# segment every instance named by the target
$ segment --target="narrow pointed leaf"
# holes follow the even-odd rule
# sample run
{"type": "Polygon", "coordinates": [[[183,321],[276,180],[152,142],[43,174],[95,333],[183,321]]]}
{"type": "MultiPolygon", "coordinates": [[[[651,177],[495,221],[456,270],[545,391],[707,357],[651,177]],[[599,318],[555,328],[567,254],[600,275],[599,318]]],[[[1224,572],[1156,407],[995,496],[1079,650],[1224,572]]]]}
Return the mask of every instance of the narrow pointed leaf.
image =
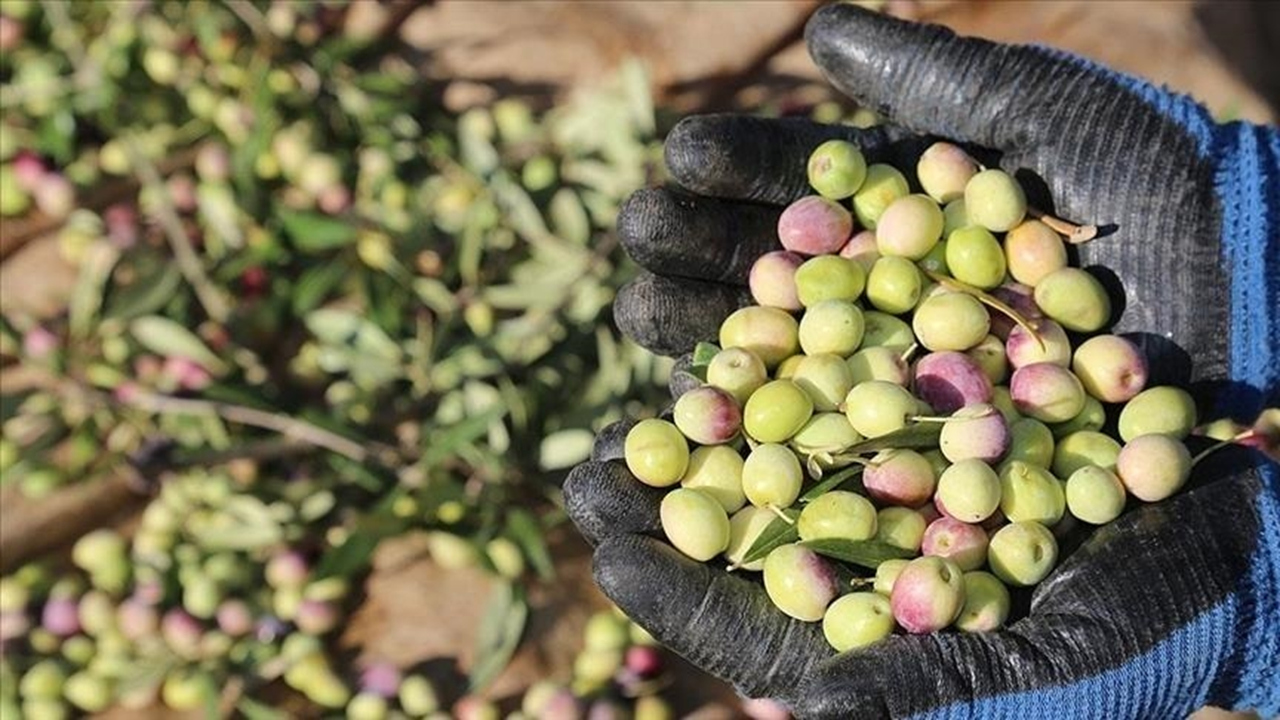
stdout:
{"type": "Polygon", "coordinates": [[[765,529],[753,544],[744,557],[742,563],[749,563],[767,556],[773,549],[798,540],[798,529],[795,521],[799,516],[799,511],[792,509],[781,511],[793,521],[789,524],[781,518],[775,518],[765,529]]]}
{"type": "Polygon", "coordinates": [[[864,468],[864,465],[854,465],[833,474],[801,495],[799,499],[799,503],[808,503],[826,493],[839,488],[846,483],[858,479],[856,490],[862,490],[860,476],[864,468]]]}
{"type": "Polygon", "coordinates": [[[886,543],[872,540],[860,541],[841,539],[820,539],[802,542],[801,545],[821,555],[871,569],[876,569],[881,562],[893,559],[904,559],[913,557],[917,553],[886,543]]]}

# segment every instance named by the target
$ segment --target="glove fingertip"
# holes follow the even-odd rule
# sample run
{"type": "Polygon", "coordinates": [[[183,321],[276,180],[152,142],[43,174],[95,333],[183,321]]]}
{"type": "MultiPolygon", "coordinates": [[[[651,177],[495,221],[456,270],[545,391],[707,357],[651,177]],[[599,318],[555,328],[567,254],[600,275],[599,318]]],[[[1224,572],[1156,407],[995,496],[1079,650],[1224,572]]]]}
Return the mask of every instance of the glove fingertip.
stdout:
{"type": "Polygon", "coordinates": [[[619,290],[614,305],[615,320],[622,332],[653,352],[667,356],[676,356],[687,351],[698,342],[715,338],[721,321],[736,309],[746,304],[751,297],[746,289],[713,283],[663,277],[642,272],[639,278],[619,290]]]}
{"type": "Polygon", "coordinates": [[[661,529],[658,510],[664,491],[644,485],[634,478],[624,464],[618,461],[605,462],[586,462],[574,468],[566,479],[563,488],[566,512],[583,535],[592,543],[598,543],[610,536],[631,533],[658,533],[661,529]]]}
{"type": "Polygon", "coordinates": [[[625,453],[625,439],[631,428],[636,424],[634,419],[627,418],[611,424],[598,433],[594,441],[590,457],[592,461],[601,462],[624,459],[625,453]]]}

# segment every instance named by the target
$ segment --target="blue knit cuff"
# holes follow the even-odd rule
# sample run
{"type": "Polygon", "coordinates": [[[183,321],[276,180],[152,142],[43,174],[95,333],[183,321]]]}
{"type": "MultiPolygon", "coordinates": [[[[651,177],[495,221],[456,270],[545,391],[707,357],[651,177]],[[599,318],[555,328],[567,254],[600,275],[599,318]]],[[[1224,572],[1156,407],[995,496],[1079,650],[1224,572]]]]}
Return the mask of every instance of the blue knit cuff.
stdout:
{"type": "MultiPolygon", "coordinates": [[[[1221,252],[1230,282],[1230,363],[1232,384],[1218,399],[1220,415],[1251,422],[1263,408],[1280,406],[1280,131],[1240,121],[1218,126],[1203,107],[1187,97],[1173,94],[1136,79],[1109,73],[1168,118],[1183,127],[1196,139],[1200,153],[1215,166],[1215,186],[1221,209],[1221,252]]],[[[1209,612],[1178,635],[1199,635],[1222,623],[1214,635],[1230,639],[1217,682],[1204,699],[1223,706],[1258,709],[1266,718],[1280,714],[1280,587],[1280,467],[1260,459],[1259,537],[1250,572],[1234,595],[1221,606],[1209,612]]],[[[1166,656],[1165,672],[1176,672],[1194,647],[1172,648],[1166,656]]],[[[1164,644],[1178,645],[1176,637],[1164,644]]]]}

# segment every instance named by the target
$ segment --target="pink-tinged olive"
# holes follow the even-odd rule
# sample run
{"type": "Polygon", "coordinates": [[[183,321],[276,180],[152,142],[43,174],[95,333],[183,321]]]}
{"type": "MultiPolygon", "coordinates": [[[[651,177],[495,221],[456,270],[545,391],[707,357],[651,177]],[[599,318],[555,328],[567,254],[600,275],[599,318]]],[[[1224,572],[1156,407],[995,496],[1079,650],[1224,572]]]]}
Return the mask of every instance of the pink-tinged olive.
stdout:
{"type": "Polygon", "coordinates": [[[1042,362],[1020,367],[1011,376],[1010,390],[1015,406],[1020,413],[1048,423],[1064,422],[1076,416],[1084,407],[1086,395],[1080,381],[1067,368],[1052,363],[1042,362]]]}
{"type": "Polygon", "coordinates": [[[932,351],[962,351],[974,347],[988,335],[990,320],[986,308],[974,297],[965,293],[941,292],[922,301],[913,316],[912,327],[921,345],[932,351]]]}
{"type": "Polygon", "coordinates": [[[824,353],[803,356],[790,380],[801,387],[811,399],[815,410],[819,412],[832,412],[841,404],[854,384],[852,371],[844,358],[835,354],[824,353]]]}
{"type": "Polygon", "coordinates": [[[1036,329],[1039,339],[1021,326],[1014,326],[1008,333],[1005,346],[1008,359],[1011,366],[1016,369],[1028,365],[1045,362],[1066,367],[1070,364],[1072,352],[1070,342],[1063,328],[1057,323],[1048,319],[1030,320],[1032,326],[1036,329]]]}
{"type": "Polygon", "coordinates": [[[878,437],[906,426],[909,417],[915,415],[918,409],[916,399],[902,386],[886,381],[872,380],[855,385],[845,398],[844,411],[851,425],[858,433],[867,438],[878,437]]]}
{"type": "Polygon", "coordinates": [[[153,604],[145,602],[135,596],[124,600],[117,609],[117,624],[122,634],[129,640],[138,640],[144,637],[152,636],[158,630],[160,621],[158,612],[153,604]]]}
{"type": "Polygon", "coordinates": [[[1180,439],[1185,438],[1196,425],[1197,412],[1194,400],[1185,390],[1171,386],[1159,386],[1144,390],[1128,401],[1121,411],[1118,421],[1118,431],[1123,440],[1128,441],[1145,434],[1164,434],[1180,439]]]}
{"type": "Polygon", "coordinates": [[[1106,423],[1106,410],[1099,400],[1086,394],[1083,407],[1080,412],[1070,419],[1064,422],[1054,424],[1049,427],[1055,438],[1060,438],[1078,431],[1099,431],[1106,423]]]}
{"type": "Polygon", "coordinates": [[[1192,470],[1192,461],[1189,451],[1179,439],[1164,434],[1150,434],[1136,437],[1128,441],[1121,450],[1116,461],[1116,472],[1126,489],[1137,498],[1146,502],[1155,502],[1171,496],[1184,486],[1192,470]]]}
{"type": "Polygon", "coordinates": [[[894,315],[906,313],[914,308],[920,299],[923,286],[922,276],[915,264],[908,259],[894,256],[884,256],[877,260],[868,275],[866,290],[867,300],[878,310],[894,315]]]}
{"type": "Polygon", "coordinates": [[[993,385],[1002,383],[1007,378],[1009,370],[1009,364],[1007,360],[1005,345],[999,338],[989,333],[981,342],[965,351],[965,354],[975,361],[993,385]]]}
{"type": "Polygon", "coordinates": [[[943,223],[943,214],[937,203],[926,195],[912,194],[894,200],[882,213],[875,228],[878,248],[881,255],[903,257],[913,260],[920,260],[929,253],[941,238],[943,223]]]}
{"type": "Polygon", "coordinates": [[[729,544],[730,530],[729,520],[724,508],[715,498],[699,490],[681,488],[669,492],[661,502],[660,511],[661,524],[666,537],[676,549],[692,559],[705,562],[725,551],[729,544]]]}
{"type": "Polygon", "coordinates": [[[1012,522],[1036,522],[1048,526],[1056,524],[1062,517],[1065,510],[1065,499],[1062,483],[1046,469],[1018,461],[1003,463],[1000,470],[1001,492],[1000,510],[1012,522]]]}
{"type": "Polygon", "coordinates": [[[1122,337],[1114,335],[1101,335],[1089,339],[1076,348],[1071,367],[1088,393],[1099,400],[1110,403],[1125,402],[1141,392],[1145,385],[1148,375],[1147,363],[1144,355],[1133,343],[1122,337]]]}
{"type": "Polygon", "coordinates": [[[987,229],[977,226],[970,226],[953,231],[946,239],[946,265],[952,276],[963,282],[984,289],[994,288],[1002,283],[1005,277],[1006,267],[1004,252],[999,242],[987,229]]]}
{"type": "Polygon", "coordinates": [[[662,653],[656,646],[636,646],[628,647],[624,656],[624,665],[627,670],[643,678],[655,677],[661,673],[664,665],[662,653]]]}
{"type": "Polygon", "coordinates": [[[1005,460],[1018,460],[1038,467],[1049,468],[1053,462],[1055,450],[1055,440],[1048,426],[1033,418],[1019,418],[1009,425],[1010,433],[1010,447],[1005,460]]]}
{"type": "Polygon", "coordinates": [[[954,623],[954,627],[965,632],[989,632],[1001,628],[1007,619],[1011,608],[1011,598],[1008,590],[1000,580],[989,572],[976,571],[964,572],[965,601],[959,616],[954,623]]]}
{"type": "Polygon", "coordinates": [[[746,698],[742,703],[742,714],[748,716],[750,720],[791,720],[791,711],[788,711],[786,706],[775,700],[770,700],[766,697],[757,697],[755,698],[746,698]]]}
{"type": "MultiPolygon", "coordinates": [[[[453,717],[457,720],[499,720],[502,716],[497,706],[491,701],[477,695],[469,695],[461,698],[453,705],[453,717]]],[[[579,658],[579,662],[575,663],[575,671],[582,665],[590,665],[581,661],[583,657],[594,657],[587,653],[583,653],[579,658]]],[[[601,665],[606,663],[598,663],[597,668],[601,665]]]]}
{"type": "Polygon", "coordinates": [[[234,598],[225,600],[218,606],[215,617],[219,630],[234,638],[246,635],[254,630],[255,622],[252,611],[244,601],[234,598]]]}
{"type": "Polygon", "coordinates": [[[1009,231],[1004,238],[1004,251],[1009,273],[1016,281],[1034,287],[1046,276],[1068,265],[1065,245],[1059,235],[1052,229],[1039,220],[1031,219],[1023,222],[1009,231]]]}
{"type": "Polygon", "coordinates": [[[891,449],[882,451],[875,456],[863,471],[863,484],[869,496],[882,503],[910,507],[917,507],[930,500],[936,488],[936,479],[931,462],[918,452],[906,449],[891,449]]]}
{"type": "Polygon", "coordinates": [[[748,502],[757,507],[769,507],[784,509],[794,504],[799,495],[803,482],[803,472],[798,459],[793,452],[783,445],[765,443],[755,447],[745,460],[743,470],[743,489],[748,502]]]}
{"type": "Polygon", "coordinates": [[[880,257],[874,231],[870,230],[863,230],[854,234],[840,250],[838,256],[855,261],[860,265],[865,273],[869,273],[876,260],[880,257]]]}
{"type": "Polygon", "coordinates": [[[797,295],[801,306],[810,307],[827,300],[856,300],[862,293],[865,286],[867,271],[855,261],[837,256],[828,255],[811,258],[806,261],[795,271],[794,280],[797,295]]]}
{"type": "Polygon", "coordinates": [[[919,397],[940,413],[950,413],[968,405],[991,402],[994,386],[977,361],[964,353],[953,351],[943,351],[928,354],[918,360],[914,370],[914,390],[919,397]]]}
{"type": "Polygon", "coordinates": [[[836,201],[815,195],[802,198],[787,206],[780,215],[777,228],[780,241],[785,249],[806,255],[818,255],[836,253],[847,241],[853,232],[853,220],[849,211],[836,201]]]}
{"type": "Polygon", "coordinates": [[[752,352],[769,368],[774,367],[783,360],[799,352],[798,323],[790,314],[777,308],[750,306],[735,311],[721,324],[719,335],[721,348],[743,348],[752,352]]]}
{"type": "Polygon", "coordinates": [[[880,509],[877,515],[877,529],[876,540],[913,552],[919,551],[928,521],[920,512],[906,507],[891,506],[880,509]]]}
{"type": "Polygon", "coordinates": [[[840,597],[828,607],[823,618],[823,634],[830,645],[839,653],[870,645],[890,635],[895,627],[895,622],[889,599],[875,592],[856,592],[840,597]]]}
{"type": "Polygon", "coordinates": [[[851,196],[863,185],[867,172],[867,165],[862,153],[856,145],[844,140],[834,139],[823,142],[811,153],[807,165],[807,175],[810,186],[822,196],[836,200],[840,200],[851,196]]]}
{"type": "Polygon", "coordinates": [[[1015,227],[1023,220],[1027,208],[1025,195],[1017,180],[1005,172],[995,169],[989,169],[979,172],[971,177],[965,187],[964,196],[968,216],[973,223],[995,232],[1005,232],[1015,227]]]}
{"type": "Polygon", "coordinates": [[[762,571],[764,563],[763,558],[747,563],[743,563],[744,558],[762,533],[777,517],[772,511],[766,508],[749,505],[741,509],[730,518],[730,537],[725,556],[734,567],[750,571],[762,571]]]}
{"type": "Polygon", "coordinates": [[[1070,330],[1081,332],[1094,332],[1102,328],[1110,318],[1112,309],[1110,299],[1104,287],[1094,276],[1079,268],[1065,267],[1046,275],[1035,287],[1034,296],[1037,304],[1045,314],[1070,330]]]}
{"type": "Polygon", "coordinates": [[[910,560],[904,559],[892,559],[881,562],[877,567],[874,578],[873,590],[887,598],[891,595],[894,582],[903,569],[909,564],[910,560]]]}
{"type": "Polygon", "coordinates": [[[668,487],[679,482],[686,471],[689,459],[689,449],[685,437],[674,424],[660,419],[651,418],[640,421],[628,432],[624,447],[625,461],[632,474],[643,483],[655,487],[668,487]]]}
{"type": "Polygon", "coordinates": [[[819,621],[838,592],[838,582],[836,574],[828,562],[811,550],[795,544],[779,546],[768,554],[764,563],[763,574],[766,593],[777,608],[794,619],[810,622],[819,621]]]}
{"type": "Polygon", "coordinates": [[[852,354],[862,342],[865,326],[862,312],[854,302],[845,300],[825,300],[807,308],[799,323],[798,340],[803,352],[809,355],[828,353],[846,357],[852,354]]]}
{"type": "Polygon", "coordinates": [[[1001,498],[1001,483],[998,475],[987,463],[976,459],[967,459],[953,464],[940,474],[935,494],[935,503],[950,516],[965,523],[979,523],[992,516],[999,507],[1001,498]]]}
{"type": "Polygon", "coordinates": [[[874,310],[868,310],[863,312],[864,322],[864,333],[861,348],[883,347],[896,350],[900,353],[915,343],[915,337],[909,324],[895,316],[874,310]]]}
{"type": "Polygon", "coordinates": [[[79,632],[81,628],[78,605],[75,599],[70,597],[53,597],[46,601],[41,612],[41,624],[44,629],[58,637],[69,637],[79,632]]]}
{"type": "Polygon", "coordinates": [[[896,348],[881,346],[865,347],[858,351],[847,360],[847,365],[851,373],[851,380],[854,385],[870,380],[879,380],[905,386],[910,378],[908,366],[903,358],[902,351],[896,348]]]}
{"type": "Polygon", "coordinates": [[[917,178],[925,192],[938,203],[949,203],[963,198],[966,184],[979,170],[977,162],[958,146],[945,142],[936,142],[924,151],[917,163],[916,170],[917,178]]]}
{"type": "Polygon", "coordinates": [[[976,570],[985,564],[987,555],[988,539],[987,533],[979,526],[966,523],[950,517],[940,517],[929,524],[923,536],[921,549],[922,555],[939,557],[952,561],[963,571],[976,570]]]}
{"type": "Polygon", "coordinates": [[[785,310],[799,310],[802,306],[798,296],[795,277],[796,271],[805,260],[802,256],[796,253],[787,251],[773,251],[760,256],[753,264],[748,277],[748,283],[753,298],[758,305],[779,308],[785,310]]]}
{"type": "Polygon", "coordinates": [[[942,454],[952,463],[975,458],[988,463],[994,463],[1004,456],[1010,445],[1010,433],[1003,417],[995,407],[987,403],[978,403],[963,407],[952,414],[942,427],[939,444],[942,454]]]}
{"type": "Polygon", "coordinates": [[[962,570],[954,563],[941,557],[922,557],[911,561],[899,574],[894,583],[890,602],[895,620],[907,633],[918,634],[936,632],[950,625],[960,613],[964,603],[964,587],[962,570]]]}
{"type": "Polygon", "coordinates": [[[879,219],[887,207],[896,200],[909,194],[910,190],[905,177],[901,172],[889,165],[883,164],[873,164],[868,166],[866,176],[862,185],[853,197],[852,203],[854,214],[862,227],[875,230],[879,219]]]}
{"type": "Polygon", "coordinates": [[[838,412],[814,413],[802,429],[790,439],[789,444],[803,457],[823,453],[839,453],[864,439],[852,426],[844,414],[838,412]]]}
{"type": "Polygon", "coordinates": [[[712,386],[705,386],[686,391],[676,402],[672,413],[676,427],[689,439],[702,445],[715,445],[725,443],[737,436],[742,424],[742,413],[736,400],[727,392],[712,386]]]}
{"type": "Polygon", "coordinates": [[[193,617],[182,610],[175,608],[165,613],[161,619],[160,634],[171,650],[183,657],[193,657],[198,649],[203,630],[199,622],[193,617]]]}
{"type": "Polygon", "coordinates": [[[1117,518],[1123,510],[1126,499],[1126,489],[1113,470],[1091,465],[1081,467],[1071,474],[1066,481],[1065,492],[1067,507],[1071,515],[1085,522],[1097,525],[1105,524],[1117,518]]]}
{"type": "Polygon", "coordinates": [[[1037,522],[1016,522],[998,529],[991,538],[988,549],[988,558],[991,569],[998,578],[1008,584],[1019,587],[1025,587],[1037,584],[1047,576],[1056,563],[1058,551],[1057,541],[1047,527],[1037,522]]]}
{"type": "MultiPolygon", "coordinates": [[[[1025,320],[1030,321],[1043,318],[1044,314],[1035,303],[1033,295],[1034,289],[1029,286],[1009,281],[990,291],[991,296],[1006,304],[1025,320]]],[[[1014,319],[1001,312],[992,312],[992,333],[1003,340],[1007,340],[1009,334],[1017,324],[1014,319]]]]}
{"type": "Polygon", "coordinates": [[[813,413],[813,402],[801,387],[791,380],[774,380],[761,387],[748,399],[743,412],[743,427],[748,435],[758,441],[768,443],[783,443],[801,429],[813,413]]]}
{"type": "MultiPolygon", "coordinates": [[[[18,610],[0,610],[0,650],[4,650],[5,646],[11,646],[21,638],[27,638],[32,631],[32,622],[25,612],[18,610]]],[[[0,679],[5,678],[1,674],[0,679]]]]}
{"type": "Polygon", "coordinates": [[[309,568],[305,557],[299,552],[292,550],[287,550],[273,555],[268,561],[264,571],[267,584],[274,588],[299,587],[305,583],[309,575],[309,568]]]}
{"type": "Polygon", "coordinates": [[[768,380],[767,368],[757,355],[746,349],[731,347],[719,351],[712,359],[707,367],[706,374],[708,384],[729,392],[740,405],[745,403],[752,393],[768,380]]]}
{"type": "Polygon", "coordinates": [[[802,511],[797,524],[799,537],[803,541],[826,539],[868,540],[876,535],[877,510],[868,499],[854,492],[835,490],[824,494],[806,505],[802,511]]]}
{"type": "Polygon", "coordinates": [[[295,622],[300,631],[312,635],[323,635],[336,628],[341,619],[340,610],[334,602],[323,600],[304,598],[298,606],[295,622]]]}
{"type": "Polygon", "coordinates": [[[682,487],[700,490],[713,498],[729,513],[733,513],[743,506],[746,501],[742,486],[742,473],[744,460],[733,447],[722,446],[699,447],[692,451],[687,469],[681,481],[682,487]]]}

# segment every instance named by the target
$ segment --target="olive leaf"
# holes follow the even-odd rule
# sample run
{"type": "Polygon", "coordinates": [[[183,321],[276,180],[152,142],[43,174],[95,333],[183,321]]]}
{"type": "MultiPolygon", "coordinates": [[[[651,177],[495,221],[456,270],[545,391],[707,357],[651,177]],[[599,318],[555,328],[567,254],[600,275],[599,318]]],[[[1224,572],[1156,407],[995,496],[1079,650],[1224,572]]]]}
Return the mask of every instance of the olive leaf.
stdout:
{"type": "Polygon", "coordinates": [[[885,560],[913,558],[917,553],[886,543],[872,540],[858,541],[843,539],[825,538],[800,542],[801,545],[821,555],[863,567],[874,569],[885,560]]]}
{"type": "Polygon", "coordinates": [[[858,479],[858,485],[857,490],[862,490],[860,476],[865,466],[860,464],[855,464],[840,471],[823,480],[801,495],[798,500],[801,503],[808,503],[826,493],[839,488],[846,483],[858,479]]]}
{"type": "Polygon", "coordinates": [[[469,686],[472,691],[484,688],[497,676],[506,665],[517,646],[523,633],[528,614],[528,608],[523,587],[509,583],[501,583],[494,588],[481,623],[473,663],[469,675],[469,686]]]}
{"type": "Polygon", "coordinates": [[[773,550],[781,546],[798,540],[798,528],[795,521],[799,518],[800,512],[793,509],[781,510],[787,519],[778,516],[765,528],[743,557],[742,564],[750,563],[765,557],[773,550]]]}

